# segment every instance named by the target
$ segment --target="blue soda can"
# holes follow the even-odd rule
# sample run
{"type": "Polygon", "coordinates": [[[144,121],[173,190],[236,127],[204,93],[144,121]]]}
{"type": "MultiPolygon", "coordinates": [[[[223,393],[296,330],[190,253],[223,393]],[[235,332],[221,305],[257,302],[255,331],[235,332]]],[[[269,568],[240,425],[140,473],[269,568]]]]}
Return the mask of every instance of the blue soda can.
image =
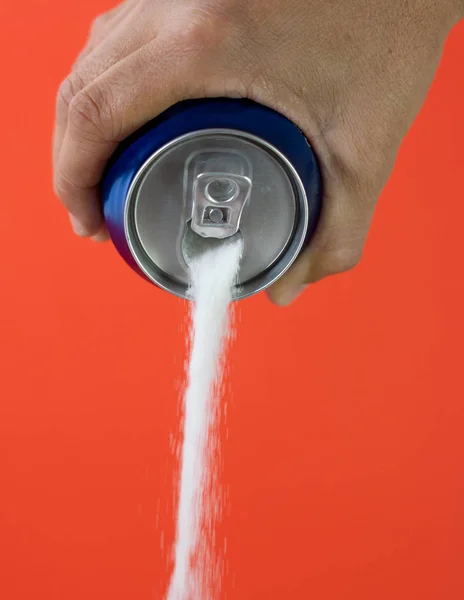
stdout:
{"type": "Polygon", "coordinates": [[[281,114],[249,100],[223,99],[206,99],[179,103],[158,117],[122,144],[109,165],[102,186],[104,216],[114,245],[125,261],[139,274],[149,281],[179,297],[189,298],[189,271],[186,258],[186,248],[201,248],[223,243],[234,236],[242,236],[243,256],[233,298],[238,299],[255,294],[271,285],[289,269],[314,232],[321,209],[322,182],[315,154],[302,132],[281,114]]]}

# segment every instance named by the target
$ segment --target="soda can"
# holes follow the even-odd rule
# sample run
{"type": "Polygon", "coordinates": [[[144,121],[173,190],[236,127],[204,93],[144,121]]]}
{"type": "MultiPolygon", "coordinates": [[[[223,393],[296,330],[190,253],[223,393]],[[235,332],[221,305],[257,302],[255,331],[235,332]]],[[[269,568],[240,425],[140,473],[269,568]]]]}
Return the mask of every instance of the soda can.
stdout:
{"type": "Polygon", "coordinates": [[[159,287],[179,297],[189,298],[189,273],[187,253],[193,248],[201,250],[241,235],[243,242],[243,253],[233,299],[250,296],[267,288],[288,270],[315,231],[321,208],[322,184],[316,157],[305,136],[292,122],[279,113],[249,100],[227,99],[206,99],[182,102],[169,109],[122,144],[111,161],[102,184],[103,210],[108,230],[115,247],[124,259],[138,274],[159,287]]]}

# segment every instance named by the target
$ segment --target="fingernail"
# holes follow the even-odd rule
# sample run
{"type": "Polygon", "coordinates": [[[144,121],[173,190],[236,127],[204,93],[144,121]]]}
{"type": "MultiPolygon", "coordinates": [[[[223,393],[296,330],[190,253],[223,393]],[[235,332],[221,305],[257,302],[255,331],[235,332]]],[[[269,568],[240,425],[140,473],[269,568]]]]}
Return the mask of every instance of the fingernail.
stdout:
{"type": "Polygon", "coordinates": [[[281,298],[281,302],[283,306],[287,306],[293,303],[306,289],[308,285],[302,285],[288,290],[282,294],[281,298]]]}
{"type": "Polygon", "coordinates": [[[69,217],[71,224],[74,233],[80,237],[88,237],[88,232],[87,230],[82,224],[74,215],[70,214],[69,213],[69,217]]]}

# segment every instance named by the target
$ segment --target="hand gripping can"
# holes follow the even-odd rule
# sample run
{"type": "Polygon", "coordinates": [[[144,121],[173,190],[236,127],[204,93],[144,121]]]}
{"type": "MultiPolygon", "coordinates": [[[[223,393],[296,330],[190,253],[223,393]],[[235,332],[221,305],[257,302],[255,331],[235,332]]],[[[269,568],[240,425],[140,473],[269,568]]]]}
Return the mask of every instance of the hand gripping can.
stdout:
{"type": "Polygon", "coordinates": [[[187,248],[205,248],[223,243],[235,236],[242,236],[243,252],[234,298],[239,299],[252,295],[268,287],[289,269],[314,232],[321,208],[322,182],[315,155],[303,133],[283,115],[252,101],[231,99],[206,99],[183,102],[172,107],[123,143],[109,165],[102,186],[103,210],[109,233],[119,253],[134,270],[149,281],[179,297],[189,298],[189,272],[186,256],[187,248]]]}

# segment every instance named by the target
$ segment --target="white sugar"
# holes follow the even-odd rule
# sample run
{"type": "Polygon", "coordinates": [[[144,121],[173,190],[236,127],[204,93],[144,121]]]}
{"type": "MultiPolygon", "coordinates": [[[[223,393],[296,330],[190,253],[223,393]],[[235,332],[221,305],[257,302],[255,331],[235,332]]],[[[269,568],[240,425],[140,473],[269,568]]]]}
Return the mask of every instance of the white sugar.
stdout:
{"type": "Polygon", "coordinates": [[[174,569],[167,600],[214,600],[220,589],[220,573],[208,542],[215,535],[211,529],[221,509],[220,496],[214,483],[212,459],[217,445],[215,437],[214,422],[219,408],[220,384],[222,373],[222,357],[230,332],[230,305],[232,298],[232,290],[237,276],[242,249],[242,240],[226,242],[197,256],[189,261],[191,276],[191,290],[194,300],[192,305],[191,350],[184,404],[184,432],[174,569]]]}

